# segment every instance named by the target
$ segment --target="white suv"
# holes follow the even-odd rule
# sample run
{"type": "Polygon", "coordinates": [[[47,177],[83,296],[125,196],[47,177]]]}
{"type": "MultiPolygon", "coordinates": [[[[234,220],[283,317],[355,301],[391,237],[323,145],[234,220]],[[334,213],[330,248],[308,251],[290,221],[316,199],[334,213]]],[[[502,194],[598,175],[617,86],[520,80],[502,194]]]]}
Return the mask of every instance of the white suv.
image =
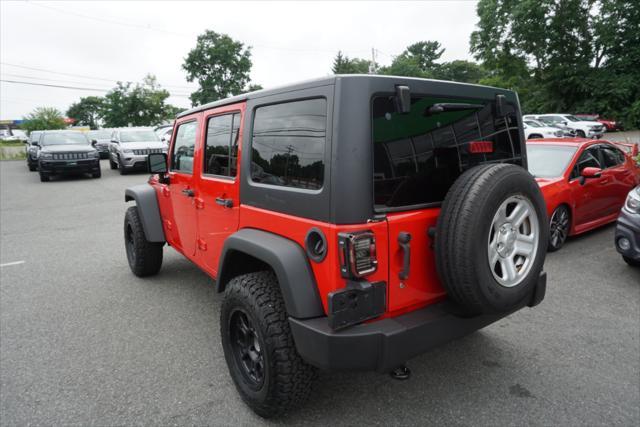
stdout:
{"type": "Polygon", "coordinates": [[[553,138],[560,138],[564,137],[564,132],[560,129],[556,127],[549,127],[535,120],[531,120],[523,119],[523,127],[526,139],[553,138]]]}
{"type": "Polygon", "coordinates": [[[527,117],[538,119],[544,118],[544,122],[558,123],[559,125],[563,125],[571,129],[575,130],[577,136],[584,138],[601,138],[606,131],[605,126],[601,123],[593,121],[584,121],[570,114],[544,114],[540,115],[528,115],[527,117]]]}

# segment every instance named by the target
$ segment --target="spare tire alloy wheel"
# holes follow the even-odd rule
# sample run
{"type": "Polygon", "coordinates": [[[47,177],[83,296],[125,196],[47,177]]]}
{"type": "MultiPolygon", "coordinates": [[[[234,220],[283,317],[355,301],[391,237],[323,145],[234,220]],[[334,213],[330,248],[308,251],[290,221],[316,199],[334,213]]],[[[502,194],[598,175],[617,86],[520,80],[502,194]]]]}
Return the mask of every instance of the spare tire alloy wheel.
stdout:
{"type": "Polygon", "coordinates": [[[443,203],[436,227],[435,254],[437,271],[450,300],[458,306],[460,314],[469,315],[510,312],[525,305],[533,297],[544,263],[549,234],[545,203],[539,187],[532,175],[522,167],[510,164],[490,164],[473,167],[462,174],[450,188],[443,203]]]}
{"type": "Polygon", "coordinates": [[[488,244],[488,258],[491,271],[496,281],[504,287],[514,287],[521,283],[530,271],[538,251],[538,244],[540,229],[538,217],[530,200],[522,196],[511,196],[502,203],[493,217],[488,244]]]}

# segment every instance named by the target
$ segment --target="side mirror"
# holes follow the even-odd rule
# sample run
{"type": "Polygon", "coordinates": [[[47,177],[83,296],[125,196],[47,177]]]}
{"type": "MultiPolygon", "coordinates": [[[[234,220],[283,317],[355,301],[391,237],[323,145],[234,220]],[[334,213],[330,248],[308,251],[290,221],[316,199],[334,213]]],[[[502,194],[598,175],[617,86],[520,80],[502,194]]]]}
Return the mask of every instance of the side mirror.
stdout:
{"type": "Polygon", "coordinates": [[[581,175],[583,177],[588,179],[589,178],[599,178],[601,177],[602,169],[595,167],[587,167],[582,170],[581,175]]]}
{"type": "Polygon", "coordinates": [[[568,122],[566,121],[562,121],[561,124],[565,126],[569,125],[568,124],[568,122]]]}
{"type": "Polygon", "coordinates": [[[147,160],[148,171],[153,174],[164,174],[168,172],[167,163],[167,155],[164,153],[152,153],[148,155],[147,160]]]}
{"type": "Polygon", "coordinates": [[[96,146],[97,142],[97,140],[91,140],[91,144],[94,148],[96,146]]]}

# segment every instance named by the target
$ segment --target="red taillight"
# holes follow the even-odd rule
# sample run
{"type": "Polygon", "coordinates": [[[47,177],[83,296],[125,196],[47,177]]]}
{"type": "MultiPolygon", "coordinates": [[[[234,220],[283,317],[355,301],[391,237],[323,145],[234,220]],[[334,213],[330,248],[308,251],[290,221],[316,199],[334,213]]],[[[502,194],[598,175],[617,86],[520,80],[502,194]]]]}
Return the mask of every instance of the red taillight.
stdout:
{"type": "Polygon", "coordinates": [[[475,154],[482,153],[493,153],[493,141],[473,141],[469,143],[468,148],[469,153],[475,154]]]}
{"type": "Polygon", "coordinates": [[[342,277],[347,278],[356,279],[370,274],[376,271],[377,267],[375,236],[371,231],[360,231],[362,232],[344,233],[339,233],[338,240],[340,255],[339,254],[341,273],[342,277]]]}

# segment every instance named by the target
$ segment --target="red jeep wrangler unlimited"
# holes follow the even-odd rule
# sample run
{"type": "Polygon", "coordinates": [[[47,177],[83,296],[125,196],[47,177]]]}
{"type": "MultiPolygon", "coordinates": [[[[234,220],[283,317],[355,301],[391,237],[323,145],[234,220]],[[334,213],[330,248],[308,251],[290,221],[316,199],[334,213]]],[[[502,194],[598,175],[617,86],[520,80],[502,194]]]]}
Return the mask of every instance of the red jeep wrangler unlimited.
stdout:
{"type": "Polygon", "coordinates": [[[467,84],[408,78],[361,75],[330,77],[218,101],[181,113],[175,121],[169,154],[151,154],[147,162],[152,175],[148,184],[127,188],[124,200],[137,202],[126,211],[124,226],[126,252],[132,272],[140,277],[156,274],[161,267],[164,243],[174,247],[212,277],[224,298],[220,315],[221,338],[229,370],[242,399],[260,416],[278,415],[307,397],[316,369],[394,371],[402,368],[407,360],[434,347],[477,330],[521,308],[538,304],[544,297],[547,279],[543,269],[548,232],[544,201],[534,178],[527,172],[525,143],[517,94],[506,90],[467,84]]]}

